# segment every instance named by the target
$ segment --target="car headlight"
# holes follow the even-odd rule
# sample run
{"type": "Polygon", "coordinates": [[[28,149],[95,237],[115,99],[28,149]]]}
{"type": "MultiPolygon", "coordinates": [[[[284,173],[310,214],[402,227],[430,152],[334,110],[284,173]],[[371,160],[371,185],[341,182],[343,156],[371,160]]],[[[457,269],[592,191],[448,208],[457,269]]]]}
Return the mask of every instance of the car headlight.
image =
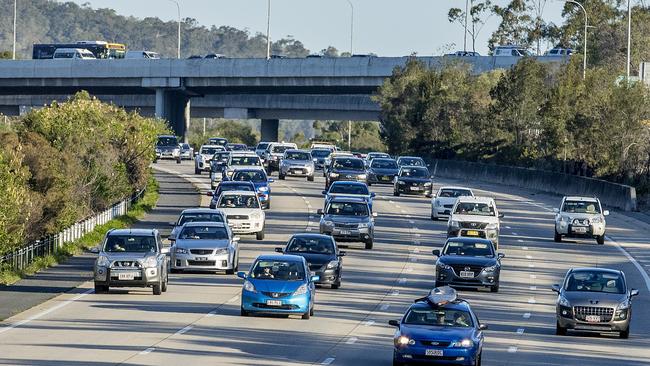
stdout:
{"type": "Polygon", "coordinates": [[[326,268],[329,269],[337,268],[339,265],[339,261],[337,260],[333,260],[328,263],[326,268]]]}
{"type": "Polygon", "coordinates": [[[216,250],[215,255],[219,255],[228,254],[228,252],[229,252],[227,248],[221,248],[216,250]]]}
{"type": "Polygon", "coordinates": [[[452,342],[450,346],[456,348],[469,348],[473,347],[474,344],[472,340],[468,339],[465,339],[461,340],[452,342]]]}
{"type": "Polygon", "coordinates": [[[486,226],[486,230],[496,230],[498,227],[496,223],[491,223],[486,226]]]}
{"type": "Polygon", "coordinates": [[[173,153],[176,154],[180,154],[180,149],[176,148],[174,150],[173,148],[173,153]]]}
{"type": "Polygon", "coordinates": [[[329,174],[331,178],[335,178],[339,176],[339,174],[334,172],[332,172],[329,174]]]}
{"type": "Polygon", "coordinates": [[[367,228],[369,227],[369,223],[359,223],[358,226],[358,228],[367,228]]]}
{"type": "Polygon", "coordinates": [[[629,309],[630,305],[630,303],[629,299],[626,299],[618,305],[618,310],[625,310],[629,309]]]}
{"type": "Polygon", "coordinates": [[[569,302],[565,297],[561,296],[560,295],[558,302],[559,305],[566,307],[571,307],[570,303],[569,302]]]}
{"type": "Polygon", "coordinates": [[[255,293],[257,292],[254,286],[250,281],[246,280],[243,285],[243,289],[246,291],[255,293]]]}
{"type": "Polygon", "coordinates": [[[399,181],[398,179],[398,184],[403,185],[406,183],[403,181],[399,181]]]}
{"type": "Polygon", "coordinates": [[[255,212],[250,215],[251,218],[256,220],[261,218],[261,213],[257,212],[255,212]]]}
{"type": "Polygon", "coordinates": [[[438,207],[442,207],[442,205],[440,201],[438,200],[435,201],[435,206],[438,207]]]}
{"type": "Polygon", "coordinates": [[[432,183],[431,182],[427,182],[423,184],[425,185],[423,186],[427,187],[432,185],[432,183]]]}
{"type": "Polygon", "coordinates": [[[326,226],[334,226],[334,223],[332,221],[326,220],[324,222],[323,220],[323,225],[326,226]]]}
{"type": "Polygon", "coordinates": [[[226,174],[229,178],[230,177],[234,174],[234,171],[230,170],[231,171],[227,171],[226,174]]]}
{"type": "Polygon", "coordinates": [[[492,272],[496,271],[498,267],[495,265],[493,266],[491,266],[483,268],[483,271],[486,272],[492,272]]]}
{"type": "Polygon", "coordinates": [[[395,341],[396,344],[402,346],[410,345],[414,345],[415,344],[415,340],[408,338],[410,337],[403,336],[399,336],[395,341]]]}
{"type": "Polygon", "coordinates": [[[180,254],[187,254],[188,252],[189,251],[185,248],[177,247],[175,249],[175,253],[180,254]]]}
{"type": "Polygon", "coordinates": [[[604,219],[603,218],[598,216],[599,217],[595,217],[590,221],[595,224],[600,224],[604,222],[604,219]]]}
{"type": "Polygon", "coordinates": [[[151,256],[149,257],[148,257],[142,261],[142,266],[146,268],[147,268],[157,267],[158,262],[156,257],[151,256]]]}
{"type": "Polygon", "coordinates": [[[449,223],[449,226],[453,228],[458,228],[460,227],[459,222],[455,220],[451,220],[449,223]]]}
{"type": "Polygon", "coordinates": [[[451,270],[452,268],[451,266],[444,264],[437,264],[438,271],[439,270],[451,270]]]}
{"type": "Polygon", "coordinates": [[[316,158],[314,158],[312,159],[314,163],[317,163],[318,161],[318,159],[316,158]]]}
{"type": "Polygon", "coordinates": [[[268,187],[262,186],[264,187],[260,187],[259,190],[261,192],[267,192],[269,190],[268,187]]]}
{"type": "Polygon", "coordinates": [[[161,150],[157,148],[155,150],[156,153],[161,153],[161,150]]]}
{"type": "Polygon", "coordinates": [[[107,256],[102,255],[98,257],[96,261],[96,266],[101,267],[106,267],[110,266],[110,262],[107,256]]]}
{"type": "Polygon", "coordinates": [[[307,284],[303,284],[295,291],[293,295],[303,295],[307,293],[307,284]]]}

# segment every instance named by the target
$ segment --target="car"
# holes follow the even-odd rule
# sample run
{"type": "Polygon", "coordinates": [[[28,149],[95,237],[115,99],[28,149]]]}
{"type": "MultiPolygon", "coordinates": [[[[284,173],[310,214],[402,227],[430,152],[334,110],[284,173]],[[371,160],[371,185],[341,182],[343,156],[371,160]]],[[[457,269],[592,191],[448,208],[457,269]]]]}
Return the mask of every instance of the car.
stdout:
{"type": "Polygon", "coordinates": [[[157,141],[155,151],[156,156],[154,162],[156,162],[160,159],[170,159],[174,160],[179,164],[181,163],[180,148],[177,137],[172,135],[159,135],[157,141]]]}
{"type": "Polygon", "coordinates": [[[204,59],[221,59],[226,58],[226,56],[222,54],[210,53],[205,56],[204,59]]]}
{"type": "Polygon", "coordinates": [[[247,151],[249,150],[247,145],[246,144],[234,143],[229,143],[227,144],[226,145],[226,149],[229,151],[247,151]]]}
{"type": "Polygon", "coordinates": [[[477,237],[491,240],[494,244],[496,251],[499,246],[500,220],[504,215],[498,211],[494,198],[484,197],[466,197],[460,196],[457,200],[452,210],[448,221],[447,238],[454,237],[477,237]]]}
{"type": "Polygon", "coordinates": [[[605,241],[606,229],[606,222],[605,217],[609,215],[609,210],[603,210],[599,199],[594,197],[564,196],[562,200],[560,208],[556,208],[554,241],[561,242],[563,237],[586,238],[595,238],[598,244],[603,245],[605,241]]]}
{"type": "Polygon", "coordinates": [[[199,175],[204,171],[211,171],[211,161],[215,154],[220,151],[224,151],[223,147],[219,145],[202,145],[194,158],[195,162],[195,174],[199,175]]]}
{"type": "Polygon", "coordinates": [[[192,55],[187,58],[189,60],[193,60],[202,59],[204,58],[200,55],[192,55]]]}
{"type": "Polygon", "coordinates": [[[368,176],[367,181],[369,186],[373,184],[393,184],[395,176],[399,173],[399,168],[396,161],[390,158],[373,158],[368,168],[368,176]]]}
{"type": "Polygon", "coordinates": [[[324,149],[329,150],[333,152],[337,151],[337,147],[333,144],[331,142],[323,141],[312,141],[310,148],[311,150],[318,149],[324,149]]]}
{"type": "Polygon", "coordinates": [[[230,179],[232,181],[248,181],[253,183],[258,197],[263,209],[270,209],[271,205],[271,188],[270,183],[274,182],[273,178],[269,178],[263,168],[249,168],[245,169],[236,169],[230,179]]]}
{"type": "Polygon", "coordinates": [[[438,287],[431,290],[429,296],[415,300],[400,320],[390,320],[388,324],[397,328],[394,334],[393,365],[403,365],[415,363],[428,365],[433,364],[480,366],[481,362],[484,339],[483,331],[487,329],[487,325],[481,323],[468,302],[457,297],[456,291],[448,287],[438,287]]]}
{"type": "Polygon", "coordinates": [[[180,155],[181,159],[188,160],[192,160],[194,156],[194,149],[187,143],[183,143],[179,144],[180,151],[180,155]]]}
{"type": "Polygon", "coordinates": [[[323,177],[327,177],[328,172],[331,167],[332,163],[332,162],[335,158],[342,157],[355,157],[352,153],[348,152],[343,152],[338,151],[330,153],[330,155],[325,158],[323,168],[323,177]]]}
{"type": "Polygon", "coordinates": [[[193,208],[191,209],[187,209],[182,211],[177,220],[169,223],[172,228],[170,235],[168,236],[168,240],[174,242],[183,225],[189,222],[214,222],[227,223],[226,215],[223,211],[214,209],[200,208],[193,208]]]}
{"type": "Polygon", "coordinates": [[[332,161],[327,173],[325,185],[325,189],[328,189],[333,182],[340,181],[355,181],[367,183],[367,174],[363,160],[355,157],[335,157],[332,161]]]}
{"type": "Polygon", "coordinates": [[[301,315],[302,319],[308,319],[314,315],[315,289],[315,284],[320,278],[310,272],[307,262],[303,256],[275,254],[273,255],[261,255],[256,258],[248,274],[244,272],[238,272],[237,275],[244,280],[241,297],[241,316],[247,316],[255,314],[276,314],[301,315]]]}
{"type": "Polygon", "coordinates": [[[492,242],[487,239],[464,237],[455,237],[447,240],[442,249],[436,249],[431,252],[437,257],[435,268],[436,287],[451,286],[455,288],[489,288],[491,292],[499,292],[501,260],[506,256],[502,253],[497,253],[492,242]]]}
{"type": "Polygon", "coordinates": [[[362,198],[367,201],[371,211],[373,207],[373,198],[377,195],[373,192],[370,192],[368,187],[365,183],[348,181],[338,181],[331,184],[328,190],[321,191],[324,196],[325,194],[324,209],[332,199],[336,197],[351,197],[362,198]]]}
{"type": "Polygon", "coordinates": [[[550,50],[546,51],[544,55],[547,56],[569,56],[573,54],[573,50],[570,48],[565,48],[560,46],[556,46],[550,50]]]}
{"type": "Polygon", "coordinates": [[[448,56],[467,57],[478,57],[481,55],[477,52],[471,51],[456,51],[456,52],[445,55],[448,56]]]}
{"type": "Polygon", "coordinates": [[[315,169],[324,169],[325,164],[328,157],[332,154],[332,150],[321,148],[315,148],[317,149],[312,149],[311,152],[312,157],[315,167],[315,169]]]}
{"type": "Polygon", "coordinates": [[[286,176],[293,176],[306,177],[308,181],[314,181],[315,168],[310,151],[289,149],[285,151],[279,165],[279,170],[278,172],[280,180],[284,180],[286,176]]]}
{"type": "Polygon", "coordinates": [[[229,142],[228,139],[221,137],[209,137],[208,140],[207,144],[210,145],[219,145],[225,147],[228,143],[229,142]]]}
{"type": "Polygon", "coordinates": [[[266,150],[270,142],[259,142],[255,149],[255,153],[262,158],[263,158],[263,154],[266,150]]]}
{"type": "Polygon", "coordinates": [[[212,189],[215,189],[222,182],[228,162],[230,159],[231,152],[227,151],[217,151],[213,156],[210,163],[211,167],[210,176],[212,189]]]}
{"type": "Polygon", "coordinates": [[[448,218],[451,214],[451,212],[458,197],[474,197],[474,192],[470,189],[465,187],[447,186],[443,186],[438,189],[437,193],[433,195],[431,203],[431,219],[435,221],[444,218],[448,218]]]}
{"type": "Polygon", "coordinates": [[[302,233],[300,234],[294,234],[289,240],[284,248],[276,248],[276,252],[304,257],[309,267],[309,270],[320,278],[314,284],[321,285],[329,285],[333,289],[337,289],[341,287],[343,263],[342,257],[346,255],[345,251],[340,251],[334,239],[330,236],[320,234],[308,233],[302,233]]]}
{"type": "Polygon", "coordinates": [[[285,151],[291,149],[297,149],[297,145],[294,143],[278,143],[274,142],[269,144],[266,150],[263,154],[262,158],[266,166],[267,172],[269,174],[279,169],[279,163],[283,156],[285,151]]]}
{"type": "Polygon", "coordinates": [[[258,155],[253,152],[247,151],[234,151],[236,152],[231,152],[231,154],[225,168],[223,175],[223,179],[226,180],[230,179],[236,170],[242,169],[253,168],[263,168],[262,161],[258,155]]]}
{"type": "Polygon", "coordinates": [[[164,248],[158,230],[142,229],[112,229],[107,232],[101,246],[92,250],[99,254],[94,264],[94,281],[95,293],[108,293],[111,287],[133,287],[146,288],[151,287],[154,295],[160,295],[168,290],[168,275],[169,263],[167,255],[170,249],[164,248]]]}
{"type": "Polygon", "coordinates": [[[218,201],[220,197],[223,192],[236,191],[245,191],[256,192],[255,185],[250,181],[224,181],[213,191],[208,191],[207,195],[211,197],[211,200],[209,206],[211,209],[215,209],[218,201]]]}
{"type": "Polygon", "coordinates": [[[365,249],[372,249],[374,240],[374,218],[377,217],[377,212],[372,212],[367,201],[363,198],[349,197],[337,197],[330,200],[324,210],[320,208],[317,212],[321,216],[319,225],[321,234],[330,235],[340,242],[361,242],[365,244],[365,249]]]}
{"type": "Polygon", "coordinates": [[[407,156],[401,156],[397,158],[397,163],[399,167],[406,166],[417,166],[426,167],[427,165],[423,159],[419,157],[407,156]]]}
{"type": "Polygon", "coordinates": [[[265,227],[265,214],[261,207],[256,191],[226,191],[221,194],[216,204],[216,208],[223,210],[225,212],[227,220],[231,227],[232,231],[236,234],[255,234],[257,240],[263,240],[265,227]]]}
{"type": "Polygon", "coordinates": [[[524,47],[516,45],[499,45],[494,48],[493,52],[493,56],[498,57],[508,57],[506,56],[515,57],[519,57],[530,56],[530,52],[524,47]]]}
{"type": "Polygon", "coordinates": [[[365,162],[366,166],[369,167],[373,159],[378,158],[390,159],[391,158],[389,154],[380,152],[370,152],[366,155],[365,162]]]}
{"type": "Polygon", "coordinates": [[[558,294],[556,306],[556,335],[566,335],[568,330],[595,332],[619,332],[619,337],[625,339],[629,337],[632,312],[632,298],[638,295],[639,291],[635,289],[629,289],[624,273],[618,270],[602,268],[572,268],[566,274],[562,284],[553,285],[552,290],[558,294]]]}
{"type": "Polygon", "coordinates": [[[160,59],[160,55],[156,52],[143,50],[130,50],[125,53],[125,59],[160,59]]]}
{"type": "Polygon", "coordinates": [[[234,236],[227,223],[223,222],[207,222],[196,221],[184,223],[171,249],[171,272],[178,272],[186,270],[195,271],[223,271],[227,274],[233,274],[238,270],[239,260],[239,237],[234,236]]]}
{"type": "Polygon", "coordinates": [[[88,50],[84,48],[57,48],[53,54],[52,59],[70,59],[91,60],[95,60],[96,56],[88,50]]]}
{"type": "Polygon", "coordinates": [[[433,194],[432,179],[428,169],[429,168],[417,166],[401,166],[393,183],[393,196],[399,196],[402,194],[407,194],[424,195],[431,198],[433,194]]]}

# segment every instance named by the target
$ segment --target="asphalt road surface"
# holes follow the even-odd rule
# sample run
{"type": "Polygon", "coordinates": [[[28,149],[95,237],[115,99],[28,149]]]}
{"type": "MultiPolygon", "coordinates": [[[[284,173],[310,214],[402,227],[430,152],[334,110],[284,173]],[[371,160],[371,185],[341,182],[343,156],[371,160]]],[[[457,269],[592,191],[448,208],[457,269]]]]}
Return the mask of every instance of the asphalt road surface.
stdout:
{"type": "MultiPolygon", "coordinates": [[[[223,274],[184,273],[171,275],[169,291],[161,296],[152,296],[150,290],[113,290],[108,294],[94,295],[91,282],[85,283],[72,293],[62,295],[7,320],[0,329],[0,364],[27,365],[385,365],[391,364],[393,328],[387,325],[388,319],[398,319],[415,298],[426,295],[433,285],[433,249],[441,247],[445,239],[446,222],[429,220],[430,200],[422,197],[393,197],[391,186],[371,186],[376,193],[375,209],[378,213],[374,250],[367,251],[357,244],[345,249],[343,284],[339,290],[317,288],[315,316],[310,319],[259,316],[242,318],[239,313],[242,280],[223,274]]],[[[505,217],[502,221],[500,251],[504,253],[500,292],[496,294],[485,291],[461,291],[461,296],[470,301],[482,322],[488,324],[483,365],[588,365],[593,366],[650,365],[650,341],[646,334],[650,328],[650,285],[647,272],[650,268],[650,225],[617,213],[608,218],[608,239],[605,246],[597,246],[594,239],[553,243],[553,208],[559,204],[561,197],[538,194],[523,189],[464,182],[480,194],[494,196],[505,217]],[[612,335],[571,334],[563,337],[555,335],[555,295],[549,288],[562,279],[567,269],[578,266],[604,266],[625,270],[630,287],[640,289],[641,295],[635,299],[630,339],[624,340],[612,335]]],[[[323,178],[319,177],[313,182],[291,177],[272,184],[272,209],[267,212],[267,233],[265,241],[257,241],[251,236],[242,237],[241,270],[246,270],[257,255],[272,252],[295,232],[318,231],[317,209],[322,207],[323,178]]],[[[207,175],[194,176],[192,162],[180,164],[160,162],[158,168],[179,174],[206,190],[209,184],[207,175]]],[[[166,224],[176,218],[178,208],[158,207],[153,213],[164,234],[170,232],[166,224]]],[[[194,192],[184,191],[189,206],[198,201],[194,192]]],[[[161,182],[161,189],[174,190],[174,179],[161,182]]],[[[436,179],[436,184],[460,183],[436,179]]]]}

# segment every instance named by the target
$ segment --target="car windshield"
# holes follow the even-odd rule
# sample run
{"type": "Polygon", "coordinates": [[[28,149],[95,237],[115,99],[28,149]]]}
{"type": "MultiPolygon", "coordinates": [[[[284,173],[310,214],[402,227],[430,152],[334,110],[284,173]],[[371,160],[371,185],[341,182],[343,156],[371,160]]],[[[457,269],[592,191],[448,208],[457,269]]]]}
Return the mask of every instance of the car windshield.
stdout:
{"type": "Polygon", "coordinates": [[[219,203],[219,208],[248,208],[250,209],[259,208],[259,204],[256,196],[250,195],[223,195],[219,203]]]}
{"type": "Polygon", "coordinates": [[[208,140],[210,144],[219,145],[226,145],[227,143],[227,139],[221,138],[211,138],[208,140]]]}
{"type": "Polygon", "coordinates": [[[287,152],[284,158],[284,159],[289,160],[311,160],[311,157],[309,153],[303,152],[287,152]]]}
{"type": "Polygon", "coordinates": [[[201,154],[204,155],[213,155],[217,152],[222,150],[221,148],[213,147],[204,147],[202,148],[201,149],[201,154]]]}
{"type": "Polygon", "coordinates": [[[422,325],[434,326],[457,327],[467,328],[473,326],[472,318],[469,312],[462,310],[441,308],[439,307],[432,307],[428,305],[424,305],[422,306],[415,306],[411,307],[404,318],[403,324],[422,325]]]}
{"type": "Polygon", "coordinates": [[[228,144],[227,147],[232,150],[246,150],[248,149],[247,145],[241,144],[228,144]]]}
{"type": "Polygon", "coordinates": [[[305,278],[305,271],[303,263],[295,261],[280,261],[258,260],[253,266],[250,272],[250,277],[255,279],[270,280],[293,281],[303,281],[305,278]]]}
{"type": "Polygon", "coordinates": [[[563,212],[572,213],[599,214],[601,211],[598,203],[594,201],[565,201],[563,207],[563,212]]]}
{"type": "Polygon", "coordinates": [[[252,171],[254,170],[247,170],[243,171],[237,171],[233,174],[232,181],[243,181],[262,182],[266,182],[267,180],[266,176],[263,171],[258,170],[252,171]]]}
{"type": "Polygon", "coordinates": [[[221,214],[209,213],[186,213],[181,215],[177,224],[179,226],[189,222],[224,222],[223,216],[221,214]]]}
{"type": "Polygon", "coordinates": [[[230,154],[229,152],[225,152],[221,151],[223,152],[218,152],[214,154],[213,159],[214,160],[222,161],[226,161],[229,158],[230,154]]]}
{"type": "Polygon", "coordinates": [[[396,169],[398,168],[397,163],[393,160],[373,159],[371,165],[372,168],[383,169],[396,169]]]}
{"type": "Polygon", "coordinates": [[[286,251],[289,252],[307,253],[322,254],[334,254],[335,250],[334,243],[330,237],[325,238],[321,237],[293,237],[287,246],[286,251]]]}
{"type": "Polygon", "coordinates": [[[181,148],[184,149],[190,149],[190,145],[186,143],[182,143],[184,144],[181,144],[181,148]]]}
{"type": "Polygon", "coordinates": [[[358,184],[333,184],[330,189],[329,193],[349,194],[360,195],[368,195],[369,193],[367,186],[358,184]]]}
{"type": "Polygon", "coordinates": [[[253,187],[249,184],[228,184],[226,181],[219,186],[218,190],[219,192],[232,191],[254,191],[253,187]]]}
{"type": "Polygon", "coordinates": [[[293,146],[273,146],[272,150],[270,151],[273,153],[284,153],[286,150],[294,148],[293,146]]]}
{"type": "Polygon", "coordinates": [[[256,148],[256,150],[266,150],[267,146],[268,148],[269,143],[259,143],[256,148]]]}
{"type": "Polygon", "coordinates": [[[336,159],[333,166],[335,170],[336,169],[357,170],[359,171],[364,170],[364,165],[362,160],[355,158],[354,159],[350,158],[346,159],[342,159],[336,159]]]}
{"type": "Polygon", "coordinates": [[[495,216],[494,207],[486,203],[474,202],[459,202],[454,212],[456,214],[467,215],[490,216],[495,216]]]}
{"type": "Polygon", "coordinates": [[[331,150],[312,150],[311,153],[314,158],[325,158],[331,155],[331,150]]]}
{"type": "Polygon", "coordinates": [[[473,196],[471,191],[470,190],[462,189],[450,189],[444,188],[439,191],[438,197],[442,197],[453,198],[464,196],[473,196]]]}
{"type": "Polygon", "coordinates": [[[490,244],[482,242],[463,242],[449,241],[444,248],[443,255],[471,256],[476,257],[493,257],[494,255],[493,248],[490,244]]]}
{"type": "Polygon", "coordinates": [[[259,162],[260,161],[258,156],[232,156],[230,161],[230,165],[247,166],[256,166],[260,165],[259,162]]]}
{"type": "Polygon", "coordinates": [[[179,233],[179,238],[183,240],[223,240],[228,239],[228,233],[226,227],[204,226],[191,226],[189,227],[184,227],[180,234],[179,233]]]}
{"type": "Polygon", "coordinates": [[[403,168],[400,173],[400,177],[422,178],[427,178],[429,177],[429,173],[427,169],[419,168],[403,168]]]}
{"type": "Polygon", "coordinates": [[[159,137],[158,140],[157,145],[160,146],[174,146],[178,145],[178,142],[176,137],[159,137]]]}
{"type": "Polygon", "coordinates": [[[126,252],[149,253],[157,252],[156,240],[154,236],[144,236],[122,235],[109,235],[106,241],[104,248],[104,252],[126,252]]]}
{"type": "Polygon", "coordinates": [[[333,202],[328,206],[327,214],[332,215],[357,216],[362,216],[360,217],[368,216],[368,208],[367,204],[358,202],[333,202]]]}
{"type": "Polygon", "coordinates": [[[400,165],[407,166],[423,166],[425,165],[423,161],[423,160],[416,158],[401,158],[399,161],[400,165]]]}
{"type": "Polygon", "coordinates": [[[586,292],[600,292],[607,293],[624,294],[626,290],[625,284],[621,275],[617,273],[596,271],[578,271],[570,274],[566,281],[565,286],[565,291],[586,292]]]}
{"type": "Polygon", "coordinates": [[[385,153],[369,153],[368,156],[368,158],[372,160],[372,159],[379,158],[390,158],[390,155],[389,155],[385,153]]]}

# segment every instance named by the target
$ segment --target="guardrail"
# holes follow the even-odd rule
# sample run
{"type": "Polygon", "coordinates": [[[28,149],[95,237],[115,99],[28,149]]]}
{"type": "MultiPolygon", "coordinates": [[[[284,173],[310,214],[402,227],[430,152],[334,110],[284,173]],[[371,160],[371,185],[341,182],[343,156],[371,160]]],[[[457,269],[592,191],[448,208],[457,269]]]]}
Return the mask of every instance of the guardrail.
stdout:
{"type": "Polygon", "coordinates": [[[115,204],[109,208],[93,216],[80,221],[58,233],[46,236],[36,241],[6,254],[0,258],[0,267],[7,266],[16,270],[23,270],[36,259],[43,256],[56,253],[64,244],[76,241],[86,234],[93,231],[96,226],[105,224],[113,219],[126,214],[134,203],[140,200],[145,191],[144,189],[115,204]]]}

